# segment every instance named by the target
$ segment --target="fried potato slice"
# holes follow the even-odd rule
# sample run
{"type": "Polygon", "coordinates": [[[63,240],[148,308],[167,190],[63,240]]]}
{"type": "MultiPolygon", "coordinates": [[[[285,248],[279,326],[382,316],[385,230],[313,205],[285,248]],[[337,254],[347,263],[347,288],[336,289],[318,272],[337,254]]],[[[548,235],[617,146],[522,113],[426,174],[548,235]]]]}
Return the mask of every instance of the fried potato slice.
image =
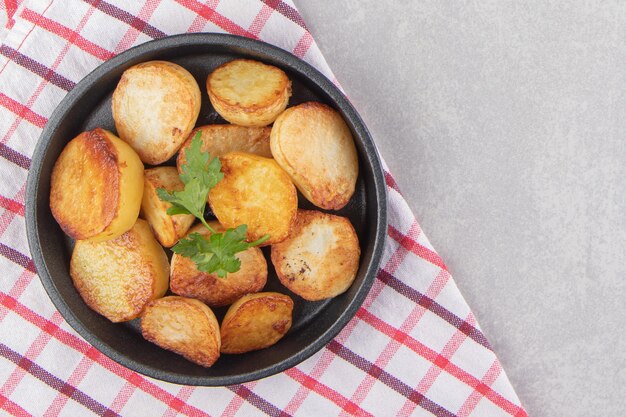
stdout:
{"type": "Polygon", "coordinates": [[[248,225],[247,236],[248,241],[252,242],[267,234],[271,237],[263,244],[267,245],[283,241],[288,235],[297,211],[297,192],[289,177],[278,165],[273,159],[265,158],[251,154],[236,152],[231,152],[220,158],[224,177],[209,193],[208,200],[213,211],[221,224],[226,228],[234,228],[242,224],[248,225]]]}
{"type": "Polygon", "coordinates": [[[177,166],[180,173],[181,171],[181,165],[187,162],[185,152],[191,145],[191,140],[200,132],[202,141],[201,150],[209,153],[211,157],[220,157],[230,152],[237,151],[255,154],[263,157],[272,158],[269,140],[271,128],[265,127],[246,127],[229,124],[204,125],[193,130],[179,151],[177,159],[177,166]]]}
{"type": "Polygon", "coordinates": [[[149,223],[153,230],[158,241],[165,247],[171,247],[183,236],[184,236],[195,220],[195,216],[190,214],[179,214],[171,216],[167,214],[167,209],[171,207],[171,203],[160,200],[156,190],[162,188],[168,191],[179,191],[184,189],[184,185],[179,176],[178,172],[175,167],[167,166],[162,166],[144,170],[145,177],[143,197],[141,205],[141,211],[142,215],[149,223]]]}
{"type": "Polygon", "coordinates": [[[193,76],[184,68],[174,63],[163,61],[149,61],[131,67],[124,72],[113,94],[112,103],[112,112],[118,134],[136,150],[142,161],[148,164],[157,165],[166,161],[174,155],[193,129],[200,111],[201,95],[199,87],[193,76]]]}
{"type": "Polygon", "coordinates": [[[168,288],[169,264],[165,252],[155,239],[147,222],[138,218],[135,225],[127,232],[116,238],[102,242],[76,241],[70,263],[70,275],[77,290],[88,306],[113,322],[127,321],[138,317],[148,302],[164,295],[168,288]]]}
{"type": "Polygon", "coordinates": [[[218,321],[210,308],[198,300],[176,296],[170,296],[149,302],[141,318],[141,329],[143,337],[147,340],[163,348],[181,355],[190,361],[205,367],[211,367],[220,356],[220,333],[218,321]]]}
{"type": "Polygon", "coordinates": [[[290,176],[298,188],[309,201],[322,209],[337,210],[343,208],[354,194],[356,181],[358,176],[358,157],[353,138],[349,128],[339,113],[324,104],[313,102],[307,102],[288,109],[277,118],[272,128],[270,144],[273,156],[277,162],[290,176]]]}
{"type": "Polygon", "coordinates": [[[221,65],[210,74],[206,83],[209,98],[216,111],[225,119],[231,123],[243,126],[266,126],[272,123],[276,118],[287,106],[291,92],[291,82],[285,73],[279,68],[256,61],[245,59],[237,59],[221,65]]]}
{"type": "Polygon", "coordinates": [[[262,349],[273,345],[285,335],[292,325],[293,301],[289,296],[273,292],[264,292],[244,296],[236,302],[228,309],[221,326],[222,353],[237,354],[262,349]]]}
{"type": "Polygon", "coordinates": [[[51,179],[50,206],[53,215],[65,233],[74,239],[100,241],[114,238],[124,233],[134,225],[139,213],[143,189],[143,165],[138,156],[130,146],[106,130],[99,128],[80,134],[66,145],[53,167],[51,179]]]}
{"type": "Polygon", "coordinates": [[[350,221],[346,218],[316,211],[304,210],[299,210],[291,233],[285,241],[271,247],[271,260],[275,268],[280,282],[293,292],[310,301],[315,301],[333,297],[345,292],[353,282],[359,266],[360,249],[357,235],[350,221]]]}
{"type": "MultiPolygon", "coordinates": [[[[170,288],[173,293],[183,296],[198,299],[211,306],[224,306],[232,303],[244,295],[261,291],[267,280],[267,263],[259,247],[252,247],[236,255],[241,261],[241,269],[234,273],[229,273],[226,278],[219,278],[217,274],[199,271],[193,261],[179,254],[174,253],[171,260],[170,288]]],[[[204,225],[199,224],[190,230],[189,234],[196,232],[208,237],[211,233],[204,225]]],[[[223,232],[224,228],[216,221],[207,222],[217,232],[223,232]]]]}

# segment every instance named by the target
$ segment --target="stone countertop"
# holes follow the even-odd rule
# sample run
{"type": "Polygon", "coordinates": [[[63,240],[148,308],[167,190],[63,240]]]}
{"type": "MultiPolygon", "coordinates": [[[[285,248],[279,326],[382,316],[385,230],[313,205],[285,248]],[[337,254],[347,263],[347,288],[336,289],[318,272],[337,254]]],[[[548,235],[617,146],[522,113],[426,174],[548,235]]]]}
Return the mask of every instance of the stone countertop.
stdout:
{"type": "Polygon", "coordinates": [[[530,416],[626,415],[626,93],[626,3],[614,1],[563,2],[555,4],[537,0],[522,3],[510,1],[462,2],[378,0],[295,1],[334,73],[364,119],[424,231],[444,259],[500,360],[530,416]]]}

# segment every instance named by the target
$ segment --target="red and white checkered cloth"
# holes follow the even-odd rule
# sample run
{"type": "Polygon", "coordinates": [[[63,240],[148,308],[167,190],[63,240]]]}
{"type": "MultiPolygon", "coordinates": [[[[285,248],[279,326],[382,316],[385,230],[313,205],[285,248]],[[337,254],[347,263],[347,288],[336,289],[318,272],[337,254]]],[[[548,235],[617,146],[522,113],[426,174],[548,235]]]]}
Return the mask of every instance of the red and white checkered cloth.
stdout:
{"type": "Polygon", "coordinates": [[[3,275],[0,287],[0,414],[48,416],[81,416],[91,413],[110,416],[202,415],[249,416],[257,414],[322,416],[347,415],[527,416],[498,361],[442,261],[426,239],[389,172],[386,177],[389,193],[389,230],[382,265],[372,289],[359,313],[331,343],[305,362],[278,375],[254,382],[223,388],[179,386],[144,377],[110,360],[82,339],[70,328],[53,306],[36,275],[27,244],[24,217],[25,184],[32,152],[48,117],[70,89],[100,63],[130,47],[166,35],[188,32],[226,32],[262,39],[294,53],[335,79],[291,0],[210,0],[203,3],[194,0],[106,1],[0,0],[0,22],[5,29],[0,33],[0,137],[0,269],[3,275]]]}

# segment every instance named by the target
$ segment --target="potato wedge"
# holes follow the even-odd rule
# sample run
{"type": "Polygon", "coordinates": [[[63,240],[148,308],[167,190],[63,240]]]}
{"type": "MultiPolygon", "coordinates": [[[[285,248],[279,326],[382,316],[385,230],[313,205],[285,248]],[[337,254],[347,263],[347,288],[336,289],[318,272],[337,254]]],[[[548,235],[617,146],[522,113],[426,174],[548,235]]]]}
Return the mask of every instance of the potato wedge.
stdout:
{"type": "Polygon", "coordinates": [[[345,292],[355,279],[359,264],[360,250],[358,238],[352,225],[347,218],[309,210],[299,210],[291,233],[285,241],[271,247],[271,260],[281,283],[293,292],[310,301],[315,301],[333,297],[345,292]]]}
{"type": "Polygon", "coordinates": [[[211,157],[220,157],[230,152],[237,151],[254,154],[268,158],[272,157],[269,140],[271,128],[265,127],[246,127],[229,124],[217,124],[215,125],[207,125],[199,127],[193,130],[179,151],[177,159],[177,166],[180,173],[181,171],[181,165],[186,162],[185,152],[191,145],[191,141],[200,131],[202,143],[201,150],[209,153],[211,157]]]}
{"type": "Polygon", "coordinates": [[[112,103],[112,114],[119,137],[129,143],[145,163],[155,165],[165,162],[174,155],[193,129],[200,111],[201,95],[199,87],[193,76],[184,68],[174,63],[163,61],[149,61],[131,67],[124,72],[113,94],[112,103]]]}
{"type": "Polygon", "coordinates": [[[276,119],[271,132],[271,150],[276,161],[290,176],[297,187],[307,199],[320,208],[334,210],[342,209],[354,194],[356,181],[358,176],[358,157],[353,138],[349,128],[339,113],[324,104],[313,102],[308,102],[289,108],[276,119]]]}
{"type": "Polygon", "coordinates": [[[228,310],[221,324],[221,352],[231,354],[242,353],[262,349],[273,345],[285,335],[292,325],[293,300],[289,296],[273,292],[264,292],[244,296],[232,305],[228,310]]]}
{"type": "Polygon", "coordinates": [[[247,238],[249,242],[254,241],[269,233],[270,239],[263,244],[267,245],[283,241],[288,235],[297,211],[297,192],[289,177],[278,165],[274,160],[246,153],[232,152],[220,158],[224,177],[210,192],[208,198],[211,208],[221,224],[226,228],[233,228],[243,224],[248,225],[247,238]]]}
{"type": "Polygon", "coordinates": [[[138,317],[148,302],[164,295],[168,288],[169,266],[166,254],[154,237],[146,220],[137,219],[135,225],[128,231],[117,238],[102,242],[76,241],[70,263],[70,275],[77,290],[88,306],[113,322],[127,321],[138,317]]]}
{"type": "Polygon", "coordinates": [[[114,238],[126,232],[134,225],[139,213],[143,189],[143,164],[131,147],[111,133],[103,129],[98,128],[91,131],[81,133],[67,144],[54,165],[51,178],[50,207],[53,215],[65,233],[72,238],[82,240],[89,239],[95,242],[114,238]]]}
{"type": "Polygon", "coordinates": [[[143,337],[147,340],[163,348],[181,355],[190,361],[205,367],[211,367],[220,356],[220,333],[218,321],[210,308],[198,300],[175,296],[168,296],[149,303],[141,317],[141,329],[143,337]]]}
{"type": "Polygon", "coordinates": [[[178,172],[175,167],[167,166],[161,166],[145,170],[144,174],[145,176],[143,197],[141,205],[141,211],[142,215],[148,222],[152,228],[158,241],[165,247],[171,247],[183,236],[184,236],[195,220],[195,216],[190,214],[179,214],[171,216],[167,214],[167,209],[171,207],[171,203],[160,200],[157,194],[157,189],[162,188],[168,191],[178,191],[184,189],[184,185],[179,176],[178,172]]]}
{"type": "MultiPolygon", "coordinates": [[[[261,291],[267,280],[267,263],[263,254],[257,246],[236,254],[241,262],[241,269],[234,273],[229,273],[226,278],[220,278],[215,274],[206,273],[198,270],[195,263],[187,257],[174,253],[171,260],[170,288],[173,293],[183,296],[198,299],[210,306],[224,306],[232,303],[244,295],[261,291]]],[[[210,233],[204,225],[198,224],[189,231],[190,234],[196,232],[208,237],[210,233]]],[[[217,221],[207,222],[217,233],[225,230],[217,221]]]]}
{"type": "Polygon", "coordinates": [[[291,82],[285,73],[279,68],[256,61],[244,59],[237,59],[221,65],[210,74],[206,83],[208,95],[212,105],[221,116],[231,123],[243,126],[266,126],[272,123],[276,118],[287,106],[291,92],[291,82]]]}

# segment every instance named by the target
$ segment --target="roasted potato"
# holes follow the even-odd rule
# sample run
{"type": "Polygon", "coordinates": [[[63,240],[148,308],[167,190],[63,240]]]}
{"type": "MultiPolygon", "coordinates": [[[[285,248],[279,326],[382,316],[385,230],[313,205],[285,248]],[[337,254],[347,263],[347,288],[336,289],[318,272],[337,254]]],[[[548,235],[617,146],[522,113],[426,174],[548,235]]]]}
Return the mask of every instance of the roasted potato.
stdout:
{"type": "Polygon", "coordinates": [[[359,241],[353,226],[347,218],[309,210],[299,210],[291,233],[285,241],[272,246],[271,251],[271,260],[281,283],[289,289],[303,298],[310,301],[315,301],[336,296],[346,291],[352,283],[358,270],[360,253],[359,241]]]}
{"type": "Polygon", "coordinates": [[[271,237],[264,245],[276,243],[285,239],[288,235],[297,210],[297,192],[289,177],[278,165],[274,160],[246,153],[232,152],[220,158],[224,177],[209,193],[208,199],[213,212],[221,224],[227,228],[234,228],[242,224],[248,225],[247,238],[249,242],[254,241],[267,234],[271,237]]]}
{"type": "Polygon", "coordinates": [[[114,238],[124,233],[134,225],[139,213],[143,189],[143,164],[131,147],[108,131],[99,128],[82,133],[67,144],[54,165],[51,178],[50,207],[53,215],[65,233],[72,238],[82,240],[89,239],[96,242],[114,238]]]}
{"type": "Polygon", "coordinates": [[[220,333],[218,321],[210,308],[201,302],[197,300],[176,296],[169,296],[150,302],[141,316],[141,329],[143,337],[147,340],[163,348],[174,352],[199,365],[206,367],[211,367],[220,356],[220,333]]]}
{"type": "Polygon", "coordinates": [[[285,73],[276,67],[252,60],[242,59],[237,59],[221,65],[210,74],[206,83],[209,98],[215,110],[225,119],[231,123],[243,126],[266,126],[272,123],[276,118],[287,106],[291,92],[291,82],[285,73]]]}
{"type": "Polygon", "coordinates": [[[201,94],[197,83],[192,75],[184,68],[174,63],[163,61],[149,61],[131,67],[124,72],[113,94],[112,103],[112,113],[119,136],[133,147],[145,163],[155,165],[165,162],[174,155],[192,130],[199,114],[201,102],[201,94]]]}
{"type": "Polygon", "coordinates": [[[139,218],[129,231],[116,238],[102,242],[77,240],[70,260],[70,275],[77,290],[88,306],[113,322],[127,321],[138,317],[148,302],[164,295],[168,287],[169,264],[165,252],[155,239],[147,222],[139,218]]]}
{"type": "MultiPolygon", "coordinates": [[[[260,249],[255,246],[235,255],[241,260],[241,269],[234,273],[229,273],[226,278],[220,278],[214,273],[208,273],[199,271],[191,259],[175,253],[171,259],[170,288],[172,292],[179,295],[198,299],[211,306],[222,306],[230,304],[246,294],[260,292],[267,282],[267,263],[260,249]]],[[[210,233],[204,225],[200,224],[189,230],[190,234],[196,232],[208,237],[210,233]]],[[[215,220],[208,224],[217,232],[223,232],[224,228],[215,220]]]]}
{"type": "Polygon", "coordinates": [[[273,292],[265,292],[254,294],[246,295],[233,304],[228,310],[221,324],[221,352],[230,354],[241,353],[262,349],[273,345],[285,335],[292,325],[293,301],[289,296],[273,292]]]}
{"type": "Polygon", "coordinates": [[[193,130],[181,148],[177,158],[177,165],[179,172],[182,172],[181,167],[186,161],[185,151],[191,146],[191,141],[200,131],[202,143],[201,150],[209,153],[211,157],[220,157],[230,152],[237,151],[250,153],[269,158],[272,157],[269,140],[271,128],[265,127],[246,127],[229,124],[217,124],[215,125],[207,125],[199,127],[193,130]]]}
{"type": "Polygon", "coordinates": [[[272,128],[270,141],[272,154],[276,161],[290,176],[297,187],[307,199],[320,208],[332,210],[338,210],[346,205],[354,193],[358,172],[358,158],[352,134],[342,117],[333,109],[321,103],[307,102],[288,109],[277,118],[272,128]]]}
{"type": "Polygon", "coordinates": [[[184,185],[179,176],[175,167],[167,166],[161,166],[145,170],[145,176],[143,197],[141,205],[141,211],[142,215],[149,223],[153,230],[158,241],[165,247],[171,247],[183,236],[184,236],[195,220],[195,216],[190,214],[179,214],[171,216],[167,214],[167,209],[171,207],[171,203],[160,200],[156,190],[162,188],[168,191],[174,190],[178,191],[183,189],[184,185]]]}

